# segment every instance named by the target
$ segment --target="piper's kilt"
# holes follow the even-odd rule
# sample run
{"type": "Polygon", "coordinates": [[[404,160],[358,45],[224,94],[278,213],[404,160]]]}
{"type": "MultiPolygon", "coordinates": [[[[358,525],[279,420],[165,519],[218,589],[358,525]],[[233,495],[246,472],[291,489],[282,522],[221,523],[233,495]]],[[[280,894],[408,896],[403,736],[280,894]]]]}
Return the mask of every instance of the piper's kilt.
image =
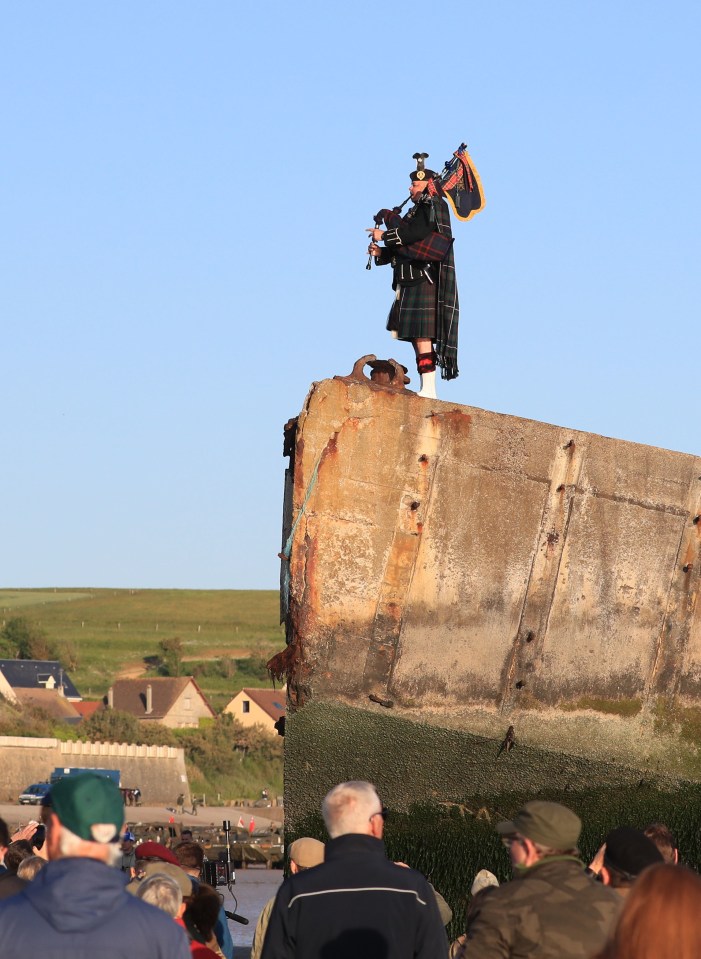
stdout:
{"type": "Polygon", "coordinates": [[[388,317],[387,330],[396,332],[400,340],[412,340],[422,338],[435,339],[436,331],[437,284],[424,281],[414,286],[398,286],[399,296],[395,298],[388,317]]]}

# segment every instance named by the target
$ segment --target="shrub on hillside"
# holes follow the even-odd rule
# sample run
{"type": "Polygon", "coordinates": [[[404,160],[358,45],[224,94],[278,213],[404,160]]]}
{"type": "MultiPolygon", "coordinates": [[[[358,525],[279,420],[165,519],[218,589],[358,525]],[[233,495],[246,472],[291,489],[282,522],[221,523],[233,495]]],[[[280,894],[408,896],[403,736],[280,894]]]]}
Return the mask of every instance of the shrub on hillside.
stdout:
{"type": "Polygon", "coordinates": [[[15,617],[7,621],[0,634],[0,650],[3,658],[46,660],[57,659],[58,646],[51,641],[45,631],[35,624],[23,617],[15,617]]]}
{"type": "Polygon", "coordinates": [[[80,724],[80,739],[99,742],[120,742],[153,745],[177,745],[177,739],[171,730],[161,724],[155,723],[142,723],[135,717],[123,711],[107,709],[99,709],[91,717],[80,724]]]}
{"type": "Polygon", "coordinates": [[[187,663],[194,678],[217,679],[231,679],[235,676],[251,685],[258,685],[263,682],[267,687],[269,680],[267,669],[267,661],[265,657],[260,655],[254,655],[237,659],[226,657],[187,663]]]}
{"type": "Polygon", "coordinates": [[[258,685],[262,682],[266,687],[270,684],[270,679],[267,668],[267,658],[260,654],[236,660],[238,674],[254,682],[258,685]]]}
{"type": "Polygon", "coordinates": [[[19,710],[5,703],[0,696],[0,703],[2,707],[0,711],[0,736],[40,737],[53,737],[55,723],[44,711],[27,706],[19,710]]]}
{"type": "Polygon", "coordinates": [[[177,731],[178,740],[185,750],[187,760],[206,775],[230,773],[238,769],[246,756],[253,753],[262,760],[277,760],[282,758],[282,745],[276,743],[273,738],[260,733],[256,730],[245,730],[228,714],[222,714],[211,724],[195,729],[177,731]]]}
{"type": "Polygon", "coordinates": [[[219,658],[188,663],[191,673],[195,678],[214,679],[231,679],[237,672],[237,660],[230,657],[219,658]]]}
{"type": "Polygon", "coordinates": [[[182,664],[183,644],[179,637],[161,640],[158,645],[161,659],[159,671],[162,675],[174,677],[179,677],[182,673],[182,664]]]}
{"type": "Polygon", "coordinates": [[[282,761],[283,755],[283,738],[277,735],[272,735],[260,726],[241,728],[238,741],[240,749],[241,745],[262,761],[282,761]]]}

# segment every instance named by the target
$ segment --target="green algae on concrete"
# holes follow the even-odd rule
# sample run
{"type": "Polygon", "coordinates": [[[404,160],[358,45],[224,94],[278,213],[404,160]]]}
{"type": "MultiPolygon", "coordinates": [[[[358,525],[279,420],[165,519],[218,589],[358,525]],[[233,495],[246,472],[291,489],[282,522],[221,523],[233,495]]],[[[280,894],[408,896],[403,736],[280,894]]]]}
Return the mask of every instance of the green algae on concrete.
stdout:
{"type": "Polygon", "coordinates": [[[376,783],[384,800],[396,810],[407,811],[417,803],[471,803],[474,797],[495,797],[510,793],[537,796],[547,789],[569,793],[584,790],[593,782],[600,786],[637,788],[641,781],[653,783],[661,790],[676,789],[679,780],[616,763],[591,759],[517,743],[513,750],[499,754],[500,740],[440,726],[414,722],[386,712],[379,712],[315,700],[288,718],[286,733],[285,778],[286,817],[290,826],[318,808],[324,795],[336,782],[352,779],[367,779],[376,783]]]}
{"type": "Polygon", "coordinates": [[[494,828],[496,822],[509,818],[527,800],[536,797],[564,803],[578,812],[584,824],[580,847],[584,861],[589,861],[611,828],[623,824],[643,828],[652,821],[665,821],[676,835],[685,863],[701,866],[701,784],[653,775],[619,764],[585,759],[522,745],[498,756],[499,740],[414,722],[393,715],[315,700],[287,719],[285,760],[286,842],[304,834],[326,839],[319,808],[324,795],[337,782],[353,779],[372,780],[390,811],[384,836],[390,858],[407,863],[424,873],[450,904],[455,916],[448,933],[455,938],[463,929],[469,889],[476,872],[487,867],[503,881],[510,876],[509,861],[494,828]]]}
{"type": "Polygon", "coordinates": [[[630,717],[638,715],[644,706],[641,699],[608,699],[592,696],[584,696],[573,702],[559,702],[558,708],[567,712],[578,710],[591,710],[608,715],[614,715],[624,717],[630,717]]]}

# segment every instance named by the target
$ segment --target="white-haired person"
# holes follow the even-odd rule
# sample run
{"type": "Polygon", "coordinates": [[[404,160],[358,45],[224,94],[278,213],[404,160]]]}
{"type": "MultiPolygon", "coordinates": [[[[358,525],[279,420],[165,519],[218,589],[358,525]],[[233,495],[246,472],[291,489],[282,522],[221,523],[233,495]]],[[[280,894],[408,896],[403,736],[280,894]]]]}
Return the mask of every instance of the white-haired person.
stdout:
{"type": "Polygon", "coordinates": [[[447,956],[447,941],[433,890],[425,878],[415,870],[394,864],[387,857],[382,839],[386,812],[373,785],[363,781],[340,783],[328,793],[322,804],[322,813],[330,839],[326,844],[324,862],[316,867],[293,875],[282,884],[273,907],[263,948],[262,959],[325,959],[329,956],[377,959],[442,959],[447,956]]]}

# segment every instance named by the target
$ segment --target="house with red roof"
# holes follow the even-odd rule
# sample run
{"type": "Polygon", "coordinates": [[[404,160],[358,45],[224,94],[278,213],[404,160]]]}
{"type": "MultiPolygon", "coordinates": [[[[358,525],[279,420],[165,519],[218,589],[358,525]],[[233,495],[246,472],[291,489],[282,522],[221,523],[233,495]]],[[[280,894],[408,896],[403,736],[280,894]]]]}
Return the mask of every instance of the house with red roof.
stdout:
{"type": "Polygon", "coordinates": [[[233,715],[238,722],[247,727],[259,725],[272,734],[277,734],[276,724],[285,714],[285,708],[286,692],[265,688],[243,688],[225,707],[224,712],[233,715]]]}

